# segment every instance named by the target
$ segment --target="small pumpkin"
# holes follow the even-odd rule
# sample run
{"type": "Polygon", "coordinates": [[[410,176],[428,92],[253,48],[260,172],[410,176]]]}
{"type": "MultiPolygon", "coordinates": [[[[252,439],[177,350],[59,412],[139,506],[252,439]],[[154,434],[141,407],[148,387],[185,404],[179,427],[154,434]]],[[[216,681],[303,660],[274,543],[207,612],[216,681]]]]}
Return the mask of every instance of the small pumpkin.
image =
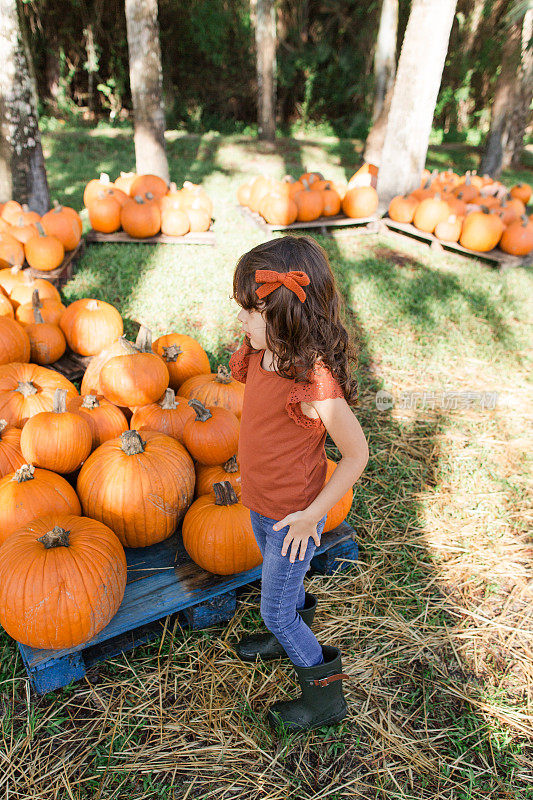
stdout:
{"type": "Polygon", "coordinates": [[[161,211],[161,232],[166,235],[173,236],[182,236],[188,233],[190,228],[190,222],[189,217],[186,211],[173,208],[163,208],[161,211]]]}
{"type": "Polygon", "coordinates": [[[159,232],[161,225],[161,213],[158,204],[151,200],[144,198],[138,193],[121,208],[121,224],[124,231],[133,238],[148,238],[154,236],[159,232]]]}
{"type": "Polygon", "coordinates": [[[455,214],[451,214],[446,220],[437,223],[434,233],[437,238],[444,241],[458,242],[461,233],[464,217],[456,216],[455,214]]]}
{"type": "Polygon", "coordinates": [[[230,483],[226,482],[213,484],[213,494],[202,495],[191,505],[184,518],[182,528],[183,543],[191,559],[204,569],[216,575],[229,575],[251,569],[262,563],[262,556],[252,530],[249,511],[239,501],[230,483]]]}
{"type": "Polygon", "coordinates": [[[190,377],[212,372],[207,354],[200,344],[192,337],[185,334],[169,333],[155,340],[152,345],[152,350],[161,356],[167,367],[170,377],[169,386],[177,392],[182,384],[190,377]]]}
{"type": "Polygon", "coordinates": [[[31,274],[31,270],[23,270],[19,279],[15,283],[9,294],[10,299],[15,310],[17,310],[19,305],[31,303],[34,291],[38,290],[41,300],[48,298],[52,298],[59,302],[61,301],[59,292],[55,286],[48,280],[44,278],[34,278],[31,274]]]}
{"type": "MultiPolygon", "coordinates": [[[[20,447],[20,429],[9,425],[5,419],[0,419],[0,478],[20,468],[24,463],[24,459],[20,447]]],[[[1,523],[2,516],[2,500],[0,494],[0,537],[5,530],[1,523]]]]}
{"type": "Polygon", "coordinates": [[[74,413],[78,413],[88,422],[92,436],[92,449],[94,450],[106,441],[116,438],[129,429],[128,421],[121,409],[111,403],[101,395],[89,394],[84,396],[71,397],[67,403],[67,411],[74,413]]]}
{"type": "Polygon", "coordinates": [[[376,211],[378,207],[378,195],[375,189],[371,186],[365,186],[357,187],[358,186],[348,189],[342,202],[342,209],[345,215],[351,218],[362,218],[372,216],[376,211]]]}
{"type": "Polygon", "coordinates": [[[327,183],[325,187],[320,189],[323,200],[323,205],[322,214],[327,217],[335,216],[340,213],[341,205],[341,199],[337,191],[332,184],[327,183]]]}
{"type": "Polygon", "coordinates": [[[169,384],[169,372],[162,358],[153,352],[147,352],[130,343],[126,339],[121,339],[121,354],[115,356],[105,363],[101,369],[99,382],[103,395],[111,402],[118,406],[139,407],[154,403],[161,398],[169,384]]]}
{"type": "MultiPolygon", "coordinates": [[[[344,521],[350,511],[353,500],[353,489],[349,489],[346,493],[330,510],[327,515],[326,521],[323,532],[326,532],[334,529],[344,521]]],[[[337,467],[337,463],[327,458],[327,468],[325,484],[330,480],[337,467]]]]}
{"type": "Polygon", "coordinates": [[[116,308],[107,302],[90,298],[84,298],[71,303],[62,315],[60,326],[72,351],[84,356],[96,355],[109,346],[123,334],[123,323],[121,315],[116,308]]]}
{"type": "Polygon", "coordinates": [[[533,222],[524,214],[520,219],[513,222],[505,229],[500,239],[499,246],[504,252],[517,256],[524,256],[529,254],[533,249],[533,222]]]}
{"type": "Polygon", "coordinates": [[[16,321],[6,316],[0,317],[0,365],[6,365],[15,362],[28,362],[30,358],[30,341],[28,336],[23,327],[16,321]]]}
{"type": "Polygon", "coordinates": [[[0,550],[0,622],[7,632],[16,640],[28,646],[41,649],[58,649],[71,648],[89,641],[105,627],[116,613],[123,599],[127,576],[126,558],[122,547],[111,529],[95,520],[73,515],[53,514],[40,517],[26,524],[11,535],[0,550]]]}
{"type": "Polygon", "coordinates": [[[48,272],[57,269],[61,264],[63,260],[65,252],[62,242],[55,235],[47,235],[42,225],[38,222],[36,226],[38,230],[39,234],[28,241],[25,247],[26,259],[29,265],[35,270],[48,272]]]}
{"type": "MultiPolygon", "coordinates": [[[[37,468],[25,463],[21,453],[21,462],[8,473],[4,473],[0,482],[0,545],[15,531],[38,517],[53,513],[81,515],[81,505],[73,488],[65,478],[51,471],[37,468]]],[[[10,429],[18,431],[19,437],[21,432],[17,429],[10,429]]]]}
{"type": "Polygon", "coordinates": [[[427,198],[421,201],[414,212],[413,223],[416,228],[423,231],[432,233],[439,222],[443,222],[447,220],[450,214],[450,210],[446,201],[442,200],[438,192],[433,198],[427,198]]]}
{"type": "MultiPolygon", "coordinates": [[[[114,341],[111,345],[92,358],[86,370],[82,380],[81,389],[81,394],[102,394],[100,383],[100,373],[103,366],[108,361],[115,356],[124,354],[124,349],[122,340],[126,338],[122,336],[114,341]]],[[[138,334],[136,344],[139,350],[143,349],[142,339],[146,335],[142,326],[138,334]]],[[[127,412],[130,409],[122,408],[125,415],[129,418],[127,412]]]]}
{"type": "Polygon", "coordinates": [[[119,177],[114,181],[114,186],[116,187],[126,194],[130,196],[130,190],[134,180],[138,177],[136,173],[132,172],[121,172],[119,177]]]}
{"type": "Polygon", "coordinates": [[[52,412],[42,412],[31,417],[23,427],[21,437],[21,450],[26,461],[44,469],[60,473],[69,473],[77,470],[90,454],[92,446],[92,434],[88,421],[81,415],[66,410],[67,394],[66,389],[56,389],[54,396],[52,412]]]}
{"type": "Polygon", "coordinates": [[[194,489],[194,466],[190,456],[182,445],[173,438],[154,431],[138,432],[133,430],[124,432],[120,437],[105,442],[92,453],[80,470],[77,482],[77,492],[86,515],[110,525],[125,547],[144,547],[164,540],[173,534],[178,523],[191,503],[194,489]],[[113,483],[109,485],[106,479],[108,475],[113,475],[113,483]]]}
{"type": "Polygon", "coordinates": [[[240,186],[237,191],[237,199],[239,204],[246,207],[249,205],[252,185],[255,179],[251,179],[240,186]]]}
{"type": "Polygon", "coordinates": [[[12,267],[4,268],[0,269],[0,288],[3,289],[8,296],[10,295],[15,285],[25,280],[26,276],[31,280],[31,275],[29,270],[24,270],[19,266],[14,266],[12,267]]]}
{"type": "Polygon", "coordinates": [[[195,490],[195,497],[213,493],[213,483],[229,481],[238,498],[240,498],[241,490],[241,476],[239,466],[235,454],[222,465],[208,466],[195,462],[196,479],[195,490]]]}
{"type": "Polygon", "coordinates": [[[70,251],[75,249],[78,245],[81,239],[82,227],[81,219],[75,210],[71,208],[56,205],[53,209],[49,211],[42,217],[41,222],[43,228],[46,234],[54,236],[61,241],[65,251],[70,251]]]}
{"type": "Polygon", "coordinates": [[[148,174],[143,175],[139,175],[131,182],[129,191],[130,197],[140,196],[145,199],[149,200],[162,198],[168,192],[168,185],[163,179],[156,175],[148,174]]]}
{"type": "Polygon", "coordinates": [[[188,218],[190,230],[191,233],[198,232],[204,232],[208,231],[211,225],[211,217],[204,207],[197,207],[187,206],[185,212],[188,218]]]}
{"type": "Polygon", "coordinates": [[[16,226],[11,226],[9,234],[24,246],[30,239],[39,234],[35,223],[25,224],[23,216],[21,218],[16,226]]]}
{"type": "Polygon", "coordinates": [[[32,302],[19,305],[16,311],[16,318],[23,326],[34,321],[34,307],[40,310],[44,322],[58,325],[65,310],[65,306],[59,301],[54,298],[47,298],[41,299],[37,288],[32,293],[32,302]]]}
{"type": "Polygon", "coordinates": [[[151,430],[158,431],[172,437],[183,444],[183,431],[186,421],[194,417],[196,412],[189,406],[187,397],[177,396],[172,389],[167,388],[164,395],[158,402],[141,407],[135,410],[130,421],[130,427],[134,430],[151,430]]]}
{"type": "Polygon", "coordinates": [[[31,350],[30,355],[30,360],[34,363],[45,366],[56,362],[64,353],[66,349],[66,341],[63,333],[57,324],[45,322],[41,313],[38,298],[38,293],[36,290],[34,298],[36,294],[36,302],[33,308],[34,321],[27,324],[24,329],[29,338],[31,350]]]}
{"type": "Polygon", "coordinates": [[[322,193],[318,191],[314,191],[312,187],[308,187],[303,190],[294,194],[293,198],[297,208],[297,221],[312,221],[319,218],[322,213],[324,203],[322,193]]]}
{"type": "Polygon", "coordinates": [[[388,214],[391,220],[403,223],[411,223],[412,221],[419,202],[416,198],[408,195],[398,195],[393,198],[389,205],[388,214]]]}
{"type": "Polygon", "coordinates": [[[274,193],[272,194],[267,194],[263,199],[260,206],[259,211],[267,223],[275,225],[289,225],[295,222],[298,214],[298,208],[296,202],[289,196],[274,193]]]}
{"type": "Polygon", "coordinates": [[[11,319],[15,318],[14,310],[12,305],[8,297],[4,294],[3,290],[0,290],[0,317],[6,317],[11,319]]]}
{"type": "Polygon", "coordinates": [[[236,415],[224,408],[206,407],[198,399],[189,399],[189,404],[196,413],[195,417],[188,420],[185,424],[183,432],[183,441],[190,454],[200,463],[208,465],[215,465],[224,463],[237,451],[239,434],[239,422],[236,415]]]}
{"type": "Polygon", "coordinates": [[[308,171],[304,173],[300,176],[298,180],[303,184],[304,188],[309,188],[319,181],[323,180],[325,178],[321,173],[308,171]]]}
{"type": "Polygon", "coordinates": [[[208,407],[218,407],[225,408],[234,413],[240,419],[242,411],[245,385],[234,379],[226,366],[220,365],[216,373],[202,374],[194,376],[186,380],[180,387],[180,394],[185,398],[190,399],[194,398],[199,400],[208,407]]]}
{"type": "Polygon", "coordinates": [[[496,247],[502,235],[504,229],[504,225],[499,217],[485,209],[484,211],[474,212],[467,215],[464,221],[460,238],[460,244],[466,248],[476,251],[483,252],[487,252],[496,247]]]}
{"type": "Polygon", "coordinates": [[[178,210],[182,211],[184,208],[184,200],[182,195],[182,191],[178,189],[176,183],[171,183],[168,192],[158,200],[161,213],[168,210],[178,210]]]}
{"type": "Polygon", "coordinates": [[[531,186],[527,183],[518,183],[511,188],[510,192],[511,198],[516,198],[521,201],[524,205],[528,204],[531,197],[532,191],[531,186]]]}
{"type": "Polygon", "coordinates": [[[104,233],[112,233],[118,231],[121,226],[121,205],[112,192],[108,192],[100,191],[97,196],[91,203],[88,208],[90,224],[93,230],[104,233]]]}
{"type": "Polygon", "coordinates": [[[104,173],[101,173],[99,179],[91,179],[85,188],[83,198],[84,205],[88,207],[96,198],[99,192],[109,189],[112,185],[108,174],[104,173]]]}
{"type": "Polygon", "coordinates": [[[7,223],[11,225],[16,224],[17,219],[23,214],[23,210],[22,205],[17,202],[18,201],[10,200],[3,204],[1,214],[1,218],[7,223]]]}
{"type": "Polygon", "coordinates": [[[258,176],[253,182],[250,190],[249,207],[253,212],[258,212],[264,198],[272,189],[274,185],[274,182],[272,178],[264,176],[258,176]]]}
{"type": "Polygon", "coordinates": [[[56,371],[38,365],[23,363],[12,363],[0,366],[0,418],[6,419],[8,424],[22,429],[29,418],[41,412],[52,410],[55,391],[58,388],[66,389],[68,399],[79,394],[75,386],[66,378],[56,371]]]}
{"type": "Polygon", "coordinates": [[[14,267],[20,267],[24,264],[25,254],[23,244],[13,237],[5,233],[0,235],[0,268],[7,269],[14,267]]]}
{"type": "Polygon", "coordinates": [[[456,197],[460,195],[462,200],[466,203],[472,203],[478,198],[479,194],[478,188],[475,187],[472,183],[471,174],[467,172],[463,182],[461,182],[452,190],[456,197]]]}

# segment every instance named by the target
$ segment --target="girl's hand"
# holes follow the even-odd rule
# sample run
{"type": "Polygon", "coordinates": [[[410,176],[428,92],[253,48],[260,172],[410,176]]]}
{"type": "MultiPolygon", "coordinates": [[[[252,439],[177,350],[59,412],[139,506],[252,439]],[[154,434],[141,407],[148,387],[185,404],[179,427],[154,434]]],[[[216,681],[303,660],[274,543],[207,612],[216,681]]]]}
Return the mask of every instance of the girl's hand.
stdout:
{"type": "Polygon", "coordinates": [[[316,545],[320,547],[320,538],[317,531],[317,522],[311,521],[304,511],[299,511],[288,515],[273,525],[273,530],[278,531],[289,525],[289,530],[284,539],[281,552],[281,556],[285,556],[292,542],[290,557],[290,562],[294,564],[299,548],[300,550],[299,560],[304,560],[309,538],[313,538],[316,545]]]}

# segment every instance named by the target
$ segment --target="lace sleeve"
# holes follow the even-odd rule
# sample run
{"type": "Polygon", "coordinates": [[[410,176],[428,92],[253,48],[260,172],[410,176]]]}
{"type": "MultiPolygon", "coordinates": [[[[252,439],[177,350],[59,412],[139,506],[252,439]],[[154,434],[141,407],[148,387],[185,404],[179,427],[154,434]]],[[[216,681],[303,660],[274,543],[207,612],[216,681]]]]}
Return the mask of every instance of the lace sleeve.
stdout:
{"type": "Polygon", "coordinates": [[[304,414],[299,403],[332,398],[341,398],[345,396],[340,385],[325,365],[316,365],[311,380],[307,383],[296,383],[289,392],[285,408],[290,417],[300,426],[310,428],[320,427],[323,423],[320,418],[313,419],[304,414]]]}
{"type": "Polygon", "coordinates": [[[230,371],[233,378],[245,384],[247,375],[249,357],[251,353],[255,352],[250,343],[249,338],[245,336],[243,345],[231,355],[229,362],[230,371]]]}

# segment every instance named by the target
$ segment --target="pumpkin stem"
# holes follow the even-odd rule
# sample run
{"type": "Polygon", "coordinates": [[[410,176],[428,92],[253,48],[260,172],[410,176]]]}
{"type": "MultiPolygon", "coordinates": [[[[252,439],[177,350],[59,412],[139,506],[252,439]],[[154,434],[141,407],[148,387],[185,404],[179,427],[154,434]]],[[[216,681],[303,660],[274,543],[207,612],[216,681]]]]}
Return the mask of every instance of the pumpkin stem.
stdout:
{"type": "Polygon", "coordinates": [[[487,214],[491,213],[490,212],[490,210],[487,206],[483,205],[482,204],[481,209],[482,213],[487,214]]]}
{"type": "Polygon", "coordinates": [[[126,338],[123,334],[119,339],[120,346],[122,350],[124,355],[128,355],[135,354],[139,352],[139,348],[128,340],[126,338]]]}
{"type": "Polygon", "coordinates": [[[214,381],[226,384],[232,383],[232,377],[230,371],[224,365],[218,365],[217,375],[214,381]]]}
{"type": "Polygon", "coordinates": [[[526,214],[522,214],[524,215],[521,215],[522,225],[523,227],[527,227],[530,221],[528,216],[526,214]]]}
{"type": "Polygon", "coordinates": [[[171,182],[168,191],[173,193],[177,192],[177,185],[175,182],[171,182]]]}
{"type": "Polygon", "coordinates": [[[19,381],[17,385],[16,391],[20,392],[24,397],[28,397],[37,394],[38,390],[31,381],[19,381]]]}
{"type": "Polygon", "coordinates": [[[105,184],[109,184],[110,182],[110,178],[108,174],[106,173],[101,173],[99,179],[101,183],[105,184]]]}
{"type": "Polygon", "coordinates": [[[213,489],[215,496],[215,504],[220,505],[225,505],[227,506],[235,504],[239,502],[235,492],[230,482],[228,480],[223,482],[218,482],[213,484],[213,489]]]}
{"type": "Polygon", "coordinates": [[[25,464],[15,471],[14,477],[11,479],[19,483],[25,482],[34,479],[34,475],[35,469],[34,465],[30,464],[25,464]]]}
{"type": "Polygon", "coordinates": [[[35,322],[40,324],[45,323],[41,312],[42,304],[40,301],[38,289],[35,289],[32,294],[32,307],[34,319],[35,322]]]}
{"type": "Polygon", "coordinates": [[[174,362],[177,360],[178,356],[182,354],[183,350],[177,345],[174,344],[167,347],[163,347],[163,359],[168,362],[174,362]]]}
{"type": "Polygon", "coordinates": [[[89,394],[84,397],[81,407],[85,408],[92,409],[99,407],[100,405],[97,395],[89,394]]]}
{"type": "Polygon", "coordinates": [[[126,455],[135,455],[144,452],[145,443],[142,439],[139,433],[135,430],[122,432],[120,439],[121,439],[121,448],[126,455]]]}
{"type": "Polygon", "coordinates": [[[142,196],[140,195],[135,195],[134,200],[135,202],[139,204],[143,204],[144,202],[144,200],[142,196]]]}
{"type": "Polygon", "coordinates": [[[35,223],[35,225],[38,231],[39,235],[39,236],[44,237],[46,236],[46,233],[40,221],[39,221],[35,223]]]}
{"type": "Polygon", "coordinates": [[[148,200],[152,200],[154,197],[153,193],[149,191],[148,190],[145,194],[145,198],[148,200]]]}
{"type": "Polygon", "coordinates": [[[152,331],[148,328],[141,324],[136,340],[135,344],[138,349],[142,352],[146,352],[150,353],[154,351],[152,351],[152,331]]]}
{"type": "Polygon", "coordinates": [[[239,468],[236,455],[234,455],[223,464],[223,468],[225,472],[229,473],[233,473],[238,472],[239,468]]]}
{"type": "Polygon", "coordinates": [[[86,306],[86,309],[90,311],[95,311],[99,309],[99,304],[98,300],[94,299],[90,299],[86,306]]]}
{"type": "Polygon", "coordinates": [[[175,393],[173,389],[167,388],[163,397],[159,405],[162,409],[167,410],[172,410],[177,408],[177,404],[175,398],[175,393]]]}
{"type": "Polygon", "coordinates": [[[0,419],[0,434],[4,431],[7,426],[7,420],[3,419],[0,419]]]}
{"type": "Polygon", "coordinates": [[[211,418],[212,414],[207,407],[202,404],[198,399],[194,398],[188,401],[188,405],[190,405],[196,413],[196,421],[200,421],[204,422],[211,418]]]}
{"type": "Polygon", "coordinates": [[[53,406],[53,413],[66,413],[66,408],[67,390],[59,388],[54,391],[53,406]]]}
{"type": "Polygon", "coordinates": [[[70,531],[64,529],[58,526],[54,526],[54,528],[46,533],[41,537],[36,540],[40,542],[44,545],[45,549],[49,549],[62,546],[69,547],[69,537],[70,531]]]}

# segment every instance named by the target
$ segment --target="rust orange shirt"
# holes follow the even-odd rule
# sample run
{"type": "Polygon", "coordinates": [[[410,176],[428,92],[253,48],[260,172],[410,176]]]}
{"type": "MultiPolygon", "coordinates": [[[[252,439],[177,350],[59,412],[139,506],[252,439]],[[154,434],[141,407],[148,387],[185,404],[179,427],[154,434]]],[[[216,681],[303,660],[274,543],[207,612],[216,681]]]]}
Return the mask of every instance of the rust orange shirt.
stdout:
{"type": "Polygon", "coordinates": [[[269,518],[279,520],[288,514],[305,509],[323,489],[327,464],[325,450],[326,429],[320,419],[311,419],[301,411],[300,403],[344,396],[342,389],[327,367],[318,364],[309,376],[309,382],[304,383],[282,377],[276,372],[264,369],[261,364],[265,350],[254,351],[245,337],[245,344],[230,357],[230,369],[234,378],[245,383],[238,452],[241,475],[241,501],[248,508],[269,518]]]}

